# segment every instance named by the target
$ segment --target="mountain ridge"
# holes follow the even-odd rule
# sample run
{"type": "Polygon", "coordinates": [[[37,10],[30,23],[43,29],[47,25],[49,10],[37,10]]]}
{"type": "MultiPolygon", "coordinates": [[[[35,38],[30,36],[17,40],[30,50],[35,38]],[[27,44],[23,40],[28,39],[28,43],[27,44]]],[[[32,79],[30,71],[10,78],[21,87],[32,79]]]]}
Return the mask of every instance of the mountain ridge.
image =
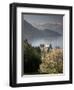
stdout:
{"type": "Polygon", "coordinates": [[[25,20],[24,19],[23,26],[23,32],[24,36],[23,34],[24,39],[28,38],[27,39],[42,38],[53,37],[55,37],[53,38],[58,37],[62,35],[57,32],[47,29],[43,30],[38,30],[40,29],[36,28],[31,24],[25,20]]]}

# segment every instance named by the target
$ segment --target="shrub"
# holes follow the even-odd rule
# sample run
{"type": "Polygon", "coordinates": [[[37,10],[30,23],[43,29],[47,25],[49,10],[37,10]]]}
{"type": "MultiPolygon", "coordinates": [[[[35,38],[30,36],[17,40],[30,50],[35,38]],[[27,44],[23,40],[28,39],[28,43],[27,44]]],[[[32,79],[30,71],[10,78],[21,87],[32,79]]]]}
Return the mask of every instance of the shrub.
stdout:
{"type": "Polygon", "coordinates": [[[34,48],[30,44],[28,44],[28,42],[26,42],[24,43],[24,73],[26,73],[26,74],[35,74],[35,73],[38,73],[39,66],[41,64],[41,57],[38,51],[39,51],[39,48],[38,49],[37,48],[36,49],[34,48]],[[37,50],[38,50],[38,51],[37,50]]]}
{"type": "Polygon", "coordinates": [[[45,56],[41,56],[44,57],[42,61],[43,61],[40,65],[40,71],[39,69],[40,73],[50,73],[48,74],[55,73],[63,73],[63,50],[61,49],[52,49],[51,52],[47,52],[45,56]]]}

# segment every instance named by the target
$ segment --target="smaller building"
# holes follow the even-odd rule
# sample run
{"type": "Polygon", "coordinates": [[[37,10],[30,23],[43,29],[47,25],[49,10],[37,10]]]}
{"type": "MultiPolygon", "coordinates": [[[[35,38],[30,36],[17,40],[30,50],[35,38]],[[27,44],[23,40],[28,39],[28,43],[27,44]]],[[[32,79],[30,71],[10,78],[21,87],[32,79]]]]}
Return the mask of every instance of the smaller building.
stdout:
{"type": "Polygon", "coordinates": [[[41,53],[42,52],[48,52],[52,50],[52,45],[50,44],[51,45],[47,44],[40,44],[41,53]]]}

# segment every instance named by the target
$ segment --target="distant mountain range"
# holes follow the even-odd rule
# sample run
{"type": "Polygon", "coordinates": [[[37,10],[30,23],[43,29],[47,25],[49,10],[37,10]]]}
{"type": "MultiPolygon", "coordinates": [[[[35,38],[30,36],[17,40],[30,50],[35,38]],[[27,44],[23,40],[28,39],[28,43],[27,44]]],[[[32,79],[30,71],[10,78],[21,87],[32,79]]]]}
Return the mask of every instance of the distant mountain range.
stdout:
{"type": "Polygon", "coordinates": [[[58,37],[62,35],[57,32],[47,29],[43,30],[38,30],[40,29],[36,28],[25,20],[23,22],[23,38],[26,39],[30,40],[35,39],[45,39],[50,37],[55,38],[57,38],[58,37]]]}

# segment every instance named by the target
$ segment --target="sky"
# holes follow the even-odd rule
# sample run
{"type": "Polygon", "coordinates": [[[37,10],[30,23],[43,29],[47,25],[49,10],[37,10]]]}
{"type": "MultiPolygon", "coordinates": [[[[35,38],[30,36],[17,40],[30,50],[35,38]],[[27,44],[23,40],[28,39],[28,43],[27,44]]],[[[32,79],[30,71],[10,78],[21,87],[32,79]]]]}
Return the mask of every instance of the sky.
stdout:
{"type": "MultiPolygon", "coordinates": [[[[45,40],[43,37],[38,39],[39,38],[28,39],[30,40],[32,41],[30,41],[33,46],[39,46],[41,44],[51,44],[49,43],[50,41],[52,45],[53,43],[53,47],[59,46],[59,47],[63,48],[63,15],[59,15],[47,14],[48,15],[40,14],[27,14],[23,13],[22,16],[24,21],[26,21],[31,24],[31,25],[39,30],[42,30],[40,31],[48,29],[49,30],[54,31],[62,35],[61,37],[57,38],[57,41],[56,38],[52,38],[52,36],[50,39],[50,35],[48,38],[47,36],[45,40]]],[[[24,27],[23,32],[25,29],[24,27]]],[[[26,35],[26,32],[25,33],[26,35]]],[[[28,37],[28,34],[27,35],[28,37]]]]}
{"type": "Polygon", "coordinates": [[[24,20],[28,21],[30,23],[35,27],[39,29],[39,30],[50,29],[57,32],[62,33],[63,33],[63,15],[51,15],[53,14],[46,15],[32,14],[23,14],[23,16],[24,20]]]}

